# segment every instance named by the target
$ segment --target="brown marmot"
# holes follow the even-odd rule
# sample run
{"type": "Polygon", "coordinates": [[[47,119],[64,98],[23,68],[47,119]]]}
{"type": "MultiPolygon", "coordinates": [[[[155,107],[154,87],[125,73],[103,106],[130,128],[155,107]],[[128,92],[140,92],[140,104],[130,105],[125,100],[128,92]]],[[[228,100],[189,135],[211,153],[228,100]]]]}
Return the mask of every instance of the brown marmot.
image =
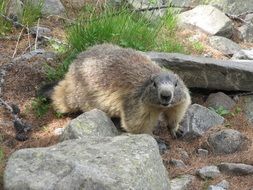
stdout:
{"type": "Polygon", "coordinates": [[[151,134],[158,121],[159,115],[162,114],[163,119],[167,124],[173,136],[175,136],[178,126],[191,102],[189,91],[181,79],[174,73],[170,71],[164,71],[159,66],[152,62],[150,58],[141,53],[129,48],[122,48],[118,46],[110,44],[104,44],[91,47],[87,51],[80,53],[71,65],[63,80],[58,83],[54,88],[51,97],[54,107],[58,112],[65,113],[80,111],[88,111],[92,109],[97,108],[105,112],[111,117],[121,117],[121,127],[131,133],[147,133],[151,134]]]}

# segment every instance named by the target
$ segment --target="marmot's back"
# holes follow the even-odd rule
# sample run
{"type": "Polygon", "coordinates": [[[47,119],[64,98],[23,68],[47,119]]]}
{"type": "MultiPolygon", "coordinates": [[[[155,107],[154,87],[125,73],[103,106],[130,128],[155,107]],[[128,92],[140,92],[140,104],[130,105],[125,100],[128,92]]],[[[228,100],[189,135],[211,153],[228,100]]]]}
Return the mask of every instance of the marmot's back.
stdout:
{"type": "Polygon", "coordinates": [[[103,88],[113,90],[121,88],[133,88],[140,85],[152,75],[160,72],[161,68],[152,62],[149,58],[142,54],[131,49],[121,48],[117,46],[109,44],[104,44],[95,46],[80,54],[71,66],[70,70],[74,75],[78,74],[77,77],[81,76],[80,80],[89,80],[89,85],[96,86],[103,88]]]}

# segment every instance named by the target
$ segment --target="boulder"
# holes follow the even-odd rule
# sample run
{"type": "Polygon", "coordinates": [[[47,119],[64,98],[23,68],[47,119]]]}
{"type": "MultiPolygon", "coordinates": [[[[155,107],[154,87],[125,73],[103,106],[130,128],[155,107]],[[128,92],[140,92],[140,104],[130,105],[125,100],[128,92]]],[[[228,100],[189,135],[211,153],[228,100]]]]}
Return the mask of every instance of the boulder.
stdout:
{"type": "Polygon", "coordinates": [[[244,0],[243,3],[241,1],[235,0],[209,0],[208,3],[213,5],[214,6],[218,7],[220,9],[224,12],[229,13],[235,15],[242,13],[243,13],[247,12],[252,11],[253,3],[253,1],[251,0],[244,0]]]}
{"type": "Polygon", "coordinates": [[[211,38],[210,36],[209,42],[211,46],[221,52],[225,55],[232,55],[236,53],[241,50],[241,47],[237,44],[231,40],[227,38],[220,36],[212,36],[211,38]]]}
{"type": "Polygon", "coordinates": [[[189,108],[181,124],[183,132],[184,138],[185,140],[192,139],[202,136],[206,131],[212,127],[219,125],[220,125],[224,122],[224,118],[219,115],[213,111],[210,110],[202,106],[197,104],[192,104],[189,108]]]}
{"type": "Polygon", "coordinates": [[[197,57],[175,53],[165,53],[153,52],[149,52],[145,54],[147,55],[155,62],[161,66],[171,70],[178,74],[185,82],[189,88],[205,88],[213,90],[242,91],[253,91],[253,66],[252,61],[230,61],[216,60],[211,58],[197,57]]]}
{"type": "Polygon", "coordinates": [[[239,150],[245,142],[245,139],[243,135],[238,131],[231,129],[225,129],[227,130],[218,131],[220,132],[210,134],[209,138],[208,136],[208,141],[209,147],[212,151],[213,152],[219,154],[228,154],[233,153],[239,150]]]}
{"type": "Polygon", "coordinates": [[[220,171],[226,173],[226,174],[235,175],[252,175],[253,173],[253,166],[251,165],[244,164],[240,163],[222,163],[218,165],[220,171]]]}
{"type": "Polygon", "coordinates": [[[53,146],[45,148],[36,148],[22,149],[15,152],[9,158],[4,174],[4,186],[5,190],[23,190],[27,189],[40,190],[46,190],[59,189],[63,190],[78,189],[84,189],[95,190],[99,189],[110,190],[129,189],[166,190],[170,189],[169,181],[166,169],[163,165],[162,160],[159,154],[157,143],[150,135],[125,135],[114,137],[92,137],[74,140],[65,141],[53,146]]]}
{"type": "Polygon", "coordinates": [[[206,105],[206,107],[211,107],[215,109],[219,109],[221,107],[227,110],[230,110],[235,106],[236,102],[231,98],[222,92],[219,92],[215,93],[211,93],[208,97],[205,103],[206,105]]]}
{"type": "Polygon", "coordinates": [[[70,121],[69,125],[65,128],[63,133],[61,134],[60,138],[62,141],[70,139],[73,139],[84,138],[88,136],[107,137],[111,137],[119,135],[119,133],[110,118],[103,112],[97,109],[93,109],[92,111],[86,112],[82,114],[76,118],[70,121]]]}
{"type": "Polygon", "coordinates": [[[196,173],[199,177],[205,180],[205,179],[209,179],[209,178],[213,179],[219,176],[220,174],[220,172],[217,166],[207,166],[203,167],[197,170],[196,173]]]}
{"type": "Polygon", "coordinates": [[[226,180],[222,180],[221,182],[215,185],[212,185],[208,187],[208,190],[228,190],[229,188],[229,184],[226,180]]]}
{"type": "Polygon", "coordinates": [[[179,24],[181,27],[196,28],[201,30],[207,33],[207,34],[214,35],[224,36],[230,38],[232,35],[232,30],[233,26],[232,25],[232,21],[222,12],[218,9],[210,5],[199,5],[194,8],[194,9],[184,12],[179,15],[179,24]]]}

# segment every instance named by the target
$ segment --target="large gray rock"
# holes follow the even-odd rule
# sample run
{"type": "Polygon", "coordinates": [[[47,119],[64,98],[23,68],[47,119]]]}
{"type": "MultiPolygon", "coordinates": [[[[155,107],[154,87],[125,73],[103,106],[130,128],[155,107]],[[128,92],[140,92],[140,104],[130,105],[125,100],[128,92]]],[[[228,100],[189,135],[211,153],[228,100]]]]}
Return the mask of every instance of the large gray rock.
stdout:
{"type": "Polygon", "coordinates": [[[190,184],[191,184],[195,177],[191,175],[183,175],[178,177],[177,177],[171,180],[171,190],[187,190],[190,184]]]}
{"type": "Polygon", "coordinates": [[[194,138],[202,136],[206,131],[212,127],[219,125],[220,125],[224,122],[224,118],[219,115],[213,111],[210,110],[202,106],[197,104],[192,104],[189,108],[184,119],[183,120],[181,124],[182,125],[182,129],[184,133],[184,138],[187,139],[194,139],[194,138]]]}
{"type": "Polygon", "coordinates": [[[252,175],[253,173],[253,166],[251,165],[244,164],[240,163],[222,163],[218,165],[220,171],[226,173],[226,174],[237,175],[252,175]]]}
{"type": "Polygon", "coordinates": [[[89,136],[107,137],[107,136],[111,137],[119,135],[119,133],[110,118],[103,112],[97,109],[95,109],[88,112],[86,112],[82,114],[76,118],[70,121],[69,125],[66,127],[60,137],[63,142],[63,140],[74,139],[83,138],[89,136]]]}
{"type": "Polygon", "coordinates": [[[92,137],[75,140],[69,140],[47,148],[32,148],[19,150],[12,154],[8,161],[4,175],[4,186],[5,190],[25,190],[29,189],[38,190],[48,190],[57,189],[61,190],[80,189],[99,190],[97,189],[110,190],[129,189],[166,190],[170,189],[169,181],[165,167],[163,165],[158,149],[156,141],[149,135],[125,135],[114,137],[92,137]]]}
{"type": "Polygon", "coordinates": [[[218,108],[222,107],[227,110],[229,110],[233,108],[235,106],[236,102],[231,98],[222,92],[219,92],[215,93],[211,93],[208,97],[205,103],[206,103],[206,107],[211,107],[215,109],[220,109],[218,108]]]}
{"type": "Polygon", "coordinates": [[[224,12],[232,14],[237,14],[244,13],[248,11],[252,11],[253,3],[253,1],[251,0],[245,0],[242,2],[243,1],[233,0],[210,0],[207,2],[219,8],[224,12]]]}
{"type": "Polygon", "coordinates": [[[245,42],[253,43],[253,25],[252,23],[248,23],[246,24],[245,24],[240,27],[239,28],[240,38],[243,39],[244,43],[245,42]]]}
{"type": "Polygon", "coordinates": [[[237,44],[231,40],[227,38],[220,36],[212,36],[211,38],[210,36],[209,42],[211,46],[221,52],[225,55],[232,55],[241,50],[241,47],[237,44]]]}
{"type": "Polygon", "coordinates": [[[182,27],[194,27],[199,29],[211,35],[216,35],[228,37],[228,38],[232,36],[232,21],[222,12],[216,8],[210,5],[199,5],[193,9],[182,13],[179,16],[179,25],[182,27]]]}
{"type": "Polygon", "coordinates": [[[214,153],[221,154],[228,154],[233,153],[239,150],[245,142],[245,139],[243,135],[238,131],[231,129],[225,129],[227,130],[223,130],[216,133],[210,134],[209,138],[208,136],[208,141],[209,147],[214,153]]]}
{"type": "Polygon", "coordinates": [[[253,49],[249,50],[241,50],[233,55],[232,59],[236,60],[240,59],[245,60],[253,60],[253,49]]]}
{"type": "Polygon", "coordinates": [[[243,105],[244,107],[243,109],[246,115],[246,116],[251,123],[253,123],[253,95],[250,95],[242,97],[243,101],[243,105]]]}
{"type": "Polygon", "coordinates": [[[219,176],[220,174],[220,172],[217,166],[206,166],[204,167],[203,167],[197,170],[196,173],[197,175],[203,179],[207,179],[209,178],[213,179],[219,176]]]}
{"type": "Polygon", "coordinates": [[[215,89],[218,90],[239,91],[253,91],[253,66],[252,61],[227,61],[217,60],[209,58],[197,57],[186,55],[174,53],[166,53],[150,52],[146,54],[150,57],[150,58],[161,66],[174,71],[184,80],[188,87],[215,89]]]}

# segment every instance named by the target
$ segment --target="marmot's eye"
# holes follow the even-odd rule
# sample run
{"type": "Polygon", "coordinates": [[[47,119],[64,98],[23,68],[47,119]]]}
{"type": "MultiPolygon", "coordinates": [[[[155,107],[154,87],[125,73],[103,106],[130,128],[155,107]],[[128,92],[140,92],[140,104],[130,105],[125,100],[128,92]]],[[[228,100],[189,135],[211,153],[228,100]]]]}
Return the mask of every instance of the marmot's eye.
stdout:
{"type": "Polygon", "coordinates": [[[178,85],[178,81],[176,81],[175,86],[176,88],[178,85]]]}

